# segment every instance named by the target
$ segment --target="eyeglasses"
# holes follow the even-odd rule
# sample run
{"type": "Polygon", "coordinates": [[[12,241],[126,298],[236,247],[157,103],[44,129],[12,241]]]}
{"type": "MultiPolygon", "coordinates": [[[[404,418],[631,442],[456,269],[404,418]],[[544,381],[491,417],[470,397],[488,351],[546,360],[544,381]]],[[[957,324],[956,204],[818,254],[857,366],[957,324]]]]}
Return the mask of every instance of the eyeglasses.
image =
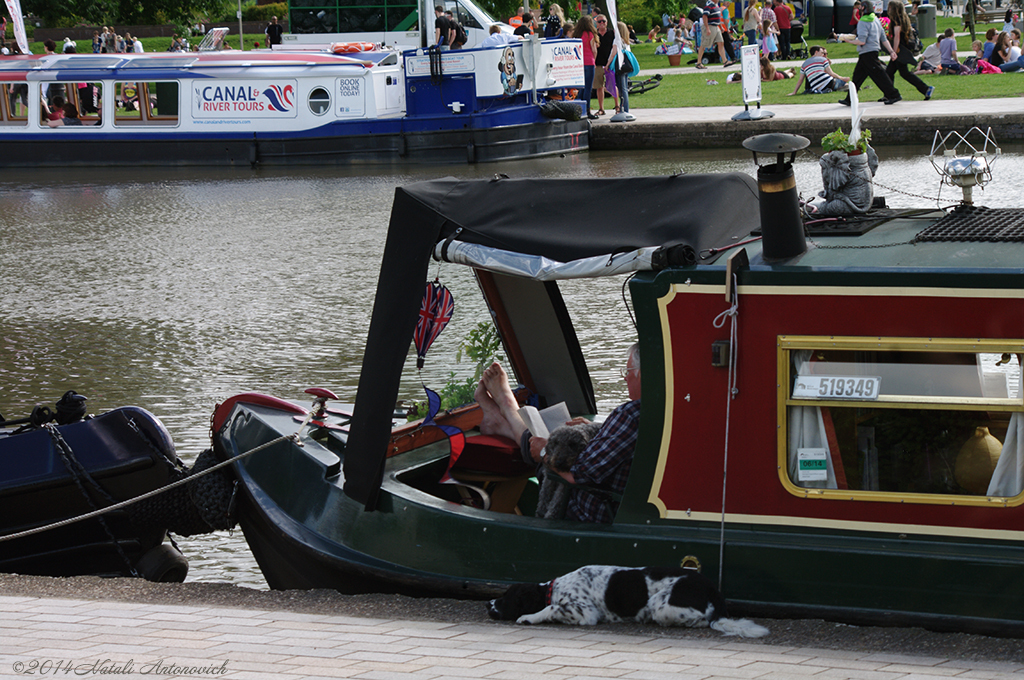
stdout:
{"type": "Polygon", "coordinates": [[[597,20],[596,23],[599,24],[605,24],[608,22],[605,20],[597,20]]]}
{"type": "Polygon", "coordinates": [[[637,372],[635,367],[628,367],[626,368],[620,368],[620,376],[624,379],[631,373],[637,372]]]}

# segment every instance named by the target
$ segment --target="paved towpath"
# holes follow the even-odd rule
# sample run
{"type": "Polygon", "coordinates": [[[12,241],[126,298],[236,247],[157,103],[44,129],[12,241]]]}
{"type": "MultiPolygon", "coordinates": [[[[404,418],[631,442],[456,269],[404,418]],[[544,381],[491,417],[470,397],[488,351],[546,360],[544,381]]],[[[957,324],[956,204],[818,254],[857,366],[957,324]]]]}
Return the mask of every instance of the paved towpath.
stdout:
{"type": "Polygon", "coordinates": [[[452,623],[300,613],[243,608],[16,596],[0,596],[0,677],[130,677],[231,678],[332,677],[371,680],[453,678],[493,678],[499,680],[550,678],[623,678],[633,680],[679,680],[725,678],[851,678],[867,680],[991,679],[1024,678],[1024,663],[950,660],[921,655],[840,651],[772,645],[769,638],[748,642],[726,637],[693,637],[619,634],[600,627],[521,626],[481,622],[452,623]]]}
{"type": "MultiPolygon", "coordinates": [[[[596,150],[663,148],[736,147],[747,137],[768,132],[785,132],[805,135],[815,146],[822,136],[840,127],[849,131],[851,114],[850,108],[837,103],[835,95],[799,95],[792,97],[794,104],[764,104],[763,109],[775,115],[758,120],[734,121],[732,117],[744,111],[740,84],[728,84],[724,78],[739,66],[726,68],[715,64],[702,71],[690,66],[641,70],[640,77],[649,77],[655,74],[700,73],[707,80],[719,83],[707,87],[728,87],[735,91],[736,105],[717,107],[686,106],[684,101],[679,108],[643,108],[643,94],[631,96],[631,108],[636,120],[628,123],[612,123],[608,114],[595,121],[591,131],[590,148],[596,150]]],[[[942,76],[927,81],[936,87],[936,98],[925,102],[919,93],[899,78],[896,84],[905,100],[889,106],[877,101],[880,95],[874,86],[862,92],[863,126],[871,129],[874,144],[931,144],[936,130],[967,132],[971,127],[992,128],[999,143],[1024,142],[1024,101],[1019,97],[993,98],[973,100],[942,100],[942,80],[959,76],[942,76]]],[[[1024,71],[987,77],[1019,78],[1024,91],[1024,71]]],[[[800,67],[800,60],[776,64],[777,68],[800,67]]],[[[837,62],[853,62],[857,59],[838,59],[837,62]]]]}

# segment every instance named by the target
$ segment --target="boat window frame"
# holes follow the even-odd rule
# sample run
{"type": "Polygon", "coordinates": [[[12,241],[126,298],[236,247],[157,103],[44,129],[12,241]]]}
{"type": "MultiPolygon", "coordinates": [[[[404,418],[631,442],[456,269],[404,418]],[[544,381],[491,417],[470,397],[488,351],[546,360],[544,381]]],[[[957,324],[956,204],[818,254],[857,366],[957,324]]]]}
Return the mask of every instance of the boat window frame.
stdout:
{"type": "Polygon", "coordinates": [[[154,80],[113,80],[112,85],[116,111],[113,122],[113,126],[123,128],[155,126],[160,127],[176,127],[180,125],[181,113],[181,96],[182,88],[179,80],[171,78],[154,80]],[[171,83],[177,87],[177,95],[178,105],[175,114],[153,114],[150,86],[158,83],[171,83]],[[139,113],[138,117],[124,115],[116,106],[116,102],[119,96],[118,89],[126,85],[134,85],[138,91],[139,113]]]}
{"type": "Polygon", "coordinates": [[[38,91],[40,98],[53,85],[64,85],[64,101],[73,103],[78,110],[78,116],[83,125],[50,127],[40,114],[40,128],[48,130],[77,130],[81,128],[89,128],[98,129],[102,127],[102,114],[104,93],[107,84],[105,81],[54,80],[50,81],[40,81],[38,91]],[[79,96],[79,89],[77,85],[81,82],[85,82],[87,86],[95,86],[100,88],[97,99],[99,103],[99,113],[84,114],[79,96]]]}
{"type": "Polygon", "coordinates": [[[306,103],[309,110],[314,116],[321,117],[330,114],[334,106],[332,93],[329,88],[319,85],[315,85],[308,94],[306,103]],[[321,111],[315,110],[312,105],[314,94],[323,91],[326,95],[326,100],[317,99],[317,102],[326,101],[326,107],[321,111]]]}
{"type": "Polygon", "coordinates": [[[865,400],[792,399],[791,394],[791,352],[799,350],[832,349],[850,351],[950,352],[984,354],[1010,353],[1024,356],[1024,339],[981,339],[778,335],[777,343],[777,469],[780,482],[787,492],[800,498],[983,507],[1014,507],[1024,504],[1024,492],[1012,497],[981,496],[977,495],[849,489],[829,489],[798,486],[789,476],[789,409],[794,406],[810,406],[848,408],[858,406],[876,409],[904,409],[994,412],[1014,413],[1024,411],[1024,389],[1013,399],[962,397],[929,397],[865,400]]]}
{"type": "Polygon", "coordinates": [[[29,118],[27,102],[25,109],[25,116],[20,116],[14,115],[14,112],[10,106],[11,87],[17,85],[28,85],[28,80],[24,81],[5,81],[0,84],[0,115],[0,119],[10,127],[27,127],[29,118]]]}

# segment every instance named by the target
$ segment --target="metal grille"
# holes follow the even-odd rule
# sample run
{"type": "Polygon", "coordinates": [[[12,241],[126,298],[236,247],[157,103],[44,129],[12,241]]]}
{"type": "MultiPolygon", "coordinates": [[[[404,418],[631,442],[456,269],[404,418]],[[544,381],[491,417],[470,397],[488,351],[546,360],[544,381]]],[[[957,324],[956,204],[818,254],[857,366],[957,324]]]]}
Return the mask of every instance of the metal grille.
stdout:
{"type": "Polygon", "coordinates": [[[958,206],[931,226],[920,232],[915,238],[915,242],[1024,242],[1024,209],[995,209],[978,206],[963,206],[958,206]]]}

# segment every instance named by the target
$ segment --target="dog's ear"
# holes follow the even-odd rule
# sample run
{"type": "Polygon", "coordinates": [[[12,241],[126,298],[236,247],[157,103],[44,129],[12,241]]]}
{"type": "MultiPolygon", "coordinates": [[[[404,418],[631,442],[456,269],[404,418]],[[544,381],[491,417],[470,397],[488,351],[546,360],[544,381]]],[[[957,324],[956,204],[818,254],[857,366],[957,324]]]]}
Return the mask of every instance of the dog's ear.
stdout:
{"type": "Polygon", "coordinates": [[[536,613],[546,606],[546,584],[524,584],[512,585],[502,597],[492,601],[489,605],[488,611],[490,618],[498,620],[515,620],[523,615],[536,613]]]}

